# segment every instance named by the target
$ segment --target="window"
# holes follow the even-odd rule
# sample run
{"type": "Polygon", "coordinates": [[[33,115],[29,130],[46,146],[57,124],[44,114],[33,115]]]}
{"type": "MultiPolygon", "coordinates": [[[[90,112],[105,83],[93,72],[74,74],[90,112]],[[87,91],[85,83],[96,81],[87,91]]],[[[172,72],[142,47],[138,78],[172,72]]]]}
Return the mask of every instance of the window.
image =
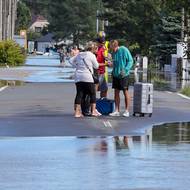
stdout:
{"type": "Polygon", "coordinates": [[[35,27],[35,32],[36,32],[40,33],[42,30],[42,28],[40,27],[35,27]]]}

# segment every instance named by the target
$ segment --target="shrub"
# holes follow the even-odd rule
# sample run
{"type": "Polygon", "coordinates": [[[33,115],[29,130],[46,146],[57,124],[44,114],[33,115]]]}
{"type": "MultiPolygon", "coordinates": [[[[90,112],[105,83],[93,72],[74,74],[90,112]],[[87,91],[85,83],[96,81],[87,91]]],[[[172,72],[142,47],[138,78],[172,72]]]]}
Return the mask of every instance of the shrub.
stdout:
{"type": "Polygon", "coordinates": [[[12,40],[9,40],[5,41],[1,41],[0,44],[0,65],[5,65],[14,66],[23,65],[25,61],[26,57],[26,55],[25,53],[20,46],[13,41],[12,40]]]}

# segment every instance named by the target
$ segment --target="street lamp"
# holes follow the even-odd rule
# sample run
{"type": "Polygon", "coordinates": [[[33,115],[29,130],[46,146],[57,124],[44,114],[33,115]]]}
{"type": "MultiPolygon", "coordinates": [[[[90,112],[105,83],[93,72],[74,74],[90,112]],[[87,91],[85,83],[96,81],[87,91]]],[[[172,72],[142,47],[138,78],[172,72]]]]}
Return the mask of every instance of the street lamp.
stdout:
{"type": "Polygon", "coordinates": [[[99,30],[99,10],[97,10],[96,15],[96,31],[98,34],[99,30]]]}

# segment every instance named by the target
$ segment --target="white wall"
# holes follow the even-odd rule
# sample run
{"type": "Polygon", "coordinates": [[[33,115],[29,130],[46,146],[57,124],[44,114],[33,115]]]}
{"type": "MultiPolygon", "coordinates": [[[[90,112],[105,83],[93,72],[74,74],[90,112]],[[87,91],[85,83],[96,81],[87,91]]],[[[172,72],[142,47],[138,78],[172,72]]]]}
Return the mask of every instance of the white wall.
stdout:
{"type": "Polygon", "coordinates": [[[37,51],[44,52],[46,51],[44,50],[48,47],[51,47],[53,45],[49,42],[38,42],[37,45],[37,51]]]}
{"type": "Polygon", "coordinates": [[[187,50],[187,43],[181,42],[179,43],[177,43],[177,54],[178,56],[183,58],[187,58],[186,52],[187,50]]]}
{"type": "Polygon", "coordinates": [[[24,37],[18,35],[14,35],[14,41],[18,44],[23,48],[25,47],[25,44],[26,42],[24,37]]]}

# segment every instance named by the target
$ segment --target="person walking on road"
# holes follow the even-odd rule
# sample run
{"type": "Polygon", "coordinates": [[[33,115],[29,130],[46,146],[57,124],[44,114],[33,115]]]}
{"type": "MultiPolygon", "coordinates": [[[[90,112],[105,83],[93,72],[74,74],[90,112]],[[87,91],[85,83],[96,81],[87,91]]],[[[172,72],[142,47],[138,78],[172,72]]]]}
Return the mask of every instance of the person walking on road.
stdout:
{"type": "Polygon", "coordinates": [[[133,60],[132,56],[130,52],[127,48],[123,46],[119,46],[119,44],[117,40],[112,40],[110,43],[110,48],[112,52],[113,69],[112,74],[113,79],[112,83],[112,87],[114,90],[115,107],[115,111],[112,113],[110,113],[110,116],[120,116],[120,91],[122,90],[124,95],[125,101],[125,110],[122,116],[129,117],[129,116],[130,96],[128,91],[129,81],[129,77],[130,71],[133,65],[133,60]]]}
{"type": "Polygon", "coordinates": [[[83,115],[81,111],[81,102],[84,95],[89,95],[90,97],[91,111],[91,115],[94,116],[99,116],[100,114],[96,109],[96,93],[94,81],[92,74],[93,74],[93,68],[98,70],[99,65],[96,59],[96,57],[93,53],[97,47],[95,43],[91,42],[89,42],[85,48],[85,52],[81,52],[77,55],[71,58],[69,61],[76,69],[75,73],[75,77],[76,91],[77,91],[75,99],[75,117],[83,117],[83,115]]]}

